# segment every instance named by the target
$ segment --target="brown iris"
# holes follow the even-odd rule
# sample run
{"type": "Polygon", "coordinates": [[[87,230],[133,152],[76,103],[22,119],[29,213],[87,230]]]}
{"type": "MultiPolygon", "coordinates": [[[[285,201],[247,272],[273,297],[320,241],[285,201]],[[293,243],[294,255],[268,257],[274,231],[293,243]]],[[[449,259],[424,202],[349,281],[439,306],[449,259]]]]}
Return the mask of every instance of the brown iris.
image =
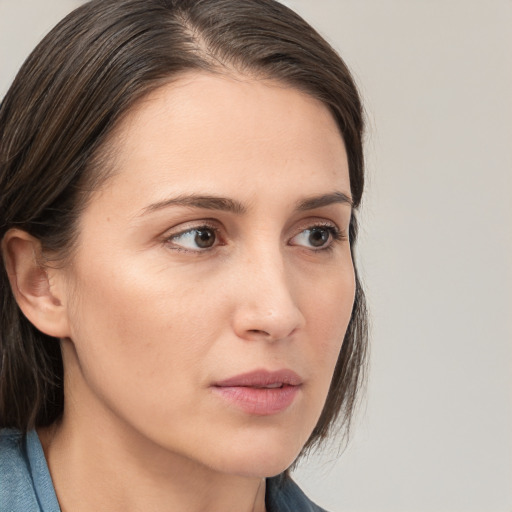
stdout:
{"type": "Polygon", "coordinates": [[[199,248],[208,248],[212,247],[215,242],[215,237],[216,239],[215,233],[212,229],[205,228],[201,229],[197,229],[195,234],[194,241],[199,248]]]}
{"type": "Polygon", "coordinates": [[[320,247],[326,244],[329,240],[330,233],[326,228],[316,227],[310,230],[309,239],[309,243],[314,247],[320,247]]]}

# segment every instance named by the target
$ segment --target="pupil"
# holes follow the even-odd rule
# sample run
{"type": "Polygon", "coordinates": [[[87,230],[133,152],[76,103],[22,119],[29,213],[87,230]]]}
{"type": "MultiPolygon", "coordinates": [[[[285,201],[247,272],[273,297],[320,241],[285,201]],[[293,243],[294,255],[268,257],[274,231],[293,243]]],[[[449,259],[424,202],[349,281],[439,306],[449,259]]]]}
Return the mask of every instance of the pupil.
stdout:
{"type": "Polygon", "coordinates": [[[310,231],[309,240],[310,244],[315,247],[319,247],[325,245],[328,241],[329,237],[329,233],[326,229],[320,228],[315,228],[310,231]]]}
{"type": "Polygon", "coordinates": [[[212,246],[215,240],[215,236],[212,230],[207,229],[205,230],[196,230],[195,242],[199,248],[208,248],[212,246]]]}

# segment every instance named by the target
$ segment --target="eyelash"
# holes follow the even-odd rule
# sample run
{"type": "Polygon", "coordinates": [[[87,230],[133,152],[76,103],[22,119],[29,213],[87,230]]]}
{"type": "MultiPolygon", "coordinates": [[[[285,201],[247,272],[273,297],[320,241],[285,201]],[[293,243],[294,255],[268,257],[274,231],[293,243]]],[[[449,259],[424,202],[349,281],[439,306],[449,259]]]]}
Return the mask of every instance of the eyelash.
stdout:
{"type": "MultiPolygon", "coordinates": [[[[177,233],[174,233],[166,237],[163,241],[164,244],[173,246],[170,249],[180,252],[198,254],[208,252],[214,249],[220,245],[225,245],[225,243],[216,243],[211,247],[200,249],[188,249],[177,245],[173,245],[173,240],[192,232],[206,230],[211,230],[215,236],[217,241],[220,231],[219,227],[213,224],[203,222],[199,225],[191,227],[177,233]]],[[[336,244],[347,239],[346,234],[336,226],[329,223],[323,223],[319,222],[306,227],[297,233],[293,238],[306,231],[312,231],[316,229],[324,229],[328,231],[330,239],[327,245],[317,248],[311,248],[301,247],[312,252],[331,252],[334,248],[336,244]]]]}

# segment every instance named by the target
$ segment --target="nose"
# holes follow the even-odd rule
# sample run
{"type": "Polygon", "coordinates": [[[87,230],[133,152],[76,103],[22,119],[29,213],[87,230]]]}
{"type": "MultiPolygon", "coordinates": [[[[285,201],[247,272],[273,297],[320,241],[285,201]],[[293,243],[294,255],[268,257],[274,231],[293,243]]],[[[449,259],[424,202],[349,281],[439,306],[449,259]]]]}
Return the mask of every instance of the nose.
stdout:
{"type": "Polygon", "coordinates": [[[281,252],[276,250],[273,254],[265,254],[253,255],[241,265],[235,285],[237,291],[234,295],[234,305],[233,328],[239,338],[247,340],[256,340],[277,341],[286,339],[290,337],[305,325],[305,319],[299,307],[297,292],[294,288],[293,277],[286,269],[281,252]]]}

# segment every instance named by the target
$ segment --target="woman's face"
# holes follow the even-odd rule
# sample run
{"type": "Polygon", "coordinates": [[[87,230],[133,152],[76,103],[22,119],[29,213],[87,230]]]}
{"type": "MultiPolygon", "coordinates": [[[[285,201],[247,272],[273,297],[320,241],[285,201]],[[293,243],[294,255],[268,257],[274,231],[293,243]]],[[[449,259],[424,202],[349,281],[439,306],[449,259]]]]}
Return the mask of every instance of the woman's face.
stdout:
{"type": "Polygon", "coordinates": [[[80,220],[78,248],[70,264],[63,269],[69,339],[63,342],[66,377],[67,415],[91,420],[89,426],[105,432],[124,432],[167,453],[221,472],[258,476],[276,475],[290,465],[308,439],[321,413],[352,309],[355,285],[348,235],[351,212],[348,166],[343,140],[331,115],[323,104],[300,92],[275,82],[189,73],[173,84],[162,87],[140,103],[121,124],[113,138],[115,174],[92,197],[80,220]]]}

